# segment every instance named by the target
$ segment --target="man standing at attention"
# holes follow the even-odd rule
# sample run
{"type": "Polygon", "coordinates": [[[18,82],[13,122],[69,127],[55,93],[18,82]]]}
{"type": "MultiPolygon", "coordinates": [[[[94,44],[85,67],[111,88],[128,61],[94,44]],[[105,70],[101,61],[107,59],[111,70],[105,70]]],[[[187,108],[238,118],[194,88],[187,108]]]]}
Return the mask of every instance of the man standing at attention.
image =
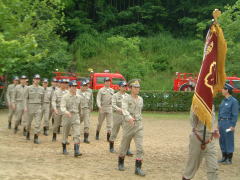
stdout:
{"type": "Polygon", "coordinates": [[[220,134],[220,140],[219,140],[222,153],[222,158],[223,159],[218,162],[227,165],[232,164],[232,160],[234,149],[234,134],[235,128],[238,118],[239,107],[239,103],[237,99],[236,99],[232,96],[233,88],[231,85],[226,83],[223,89],[222,90],[222,95],[225,97],[222,101],[219,108],[218,123],[220,134]]]}

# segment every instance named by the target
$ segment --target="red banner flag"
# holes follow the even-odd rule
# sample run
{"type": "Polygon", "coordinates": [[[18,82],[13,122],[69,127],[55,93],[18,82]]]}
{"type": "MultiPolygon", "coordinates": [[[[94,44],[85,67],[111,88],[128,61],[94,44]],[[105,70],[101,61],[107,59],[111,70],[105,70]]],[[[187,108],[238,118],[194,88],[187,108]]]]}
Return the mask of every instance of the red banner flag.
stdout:
{"type": "Polygon", "coordinates": [[[219,90],[223,88],[225,81],[226,77],[225,72],[225,63],[226,51],[227,49],[222,30],[218,24],[213,24],[209,30],[208,35],[207,33],[202,64],[198,78],[192,102],[192,106],[191,108],[193,112],[197,115],[200,121],[207,126],[208,129],[211,129],[212,125],[212,112],[213,98],[219,90]]]}

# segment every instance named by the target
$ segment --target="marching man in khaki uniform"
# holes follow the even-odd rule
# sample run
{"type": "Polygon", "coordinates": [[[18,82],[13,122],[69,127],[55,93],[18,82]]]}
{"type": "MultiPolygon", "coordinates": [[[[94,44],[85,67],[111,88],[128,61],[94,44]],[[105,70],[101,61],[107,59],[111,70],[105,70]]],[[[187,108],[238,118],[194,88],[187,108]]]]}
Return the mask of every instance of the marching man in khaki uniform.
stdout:
{"type": "Polygon", "coordinates": [[[25,111],[27,114],[27,121],[28,119],[27,128],[27,134],[26,139],[29,140],[30,140],[30,134],[31,124],[33,120],[34,119],[35,119],[34,138],[34,142],[35,144],[39,144],[40,143],[38,139],[38,137],[41,131],[41,119],[42,111],[43,99],[44,91],[43,87],[39,85],[40,79],[40,75],[36,74],[33,79],[33,84],[27,87],[29,88],[26,89],[25,102],[25,111]]]}
{"type": "MultiPolygon", "coordinates": [[[[114,153],[115,152],[114,147],[114,142],[117,136],[121,126],[122,126],[124,119],[123,113],[122,110],[122,99],[128,96],[130,96],[126,93],[127,89],[127,83],[124,81],[119,83],[119,92],[115,93],[112,98],[113,116],[113,125],[112,132],[110,137],[109,144],[110,152],[114,153]]],[[[132,156],[133,154],[131,153],[129,149],[128,148],[127,155],[132,156]]]]}
{"type": "Polygon", "coordinates": [[[12,106],[15,111],[16,109],[15,116],[15,122],[14,133],[16,134],[18,130],[18,126],[19,126],[21,119],[23,122],[22,121],[23,126],[23,135],[27,134],[26,133],[26,130],[27,122],[24,121],[27,120],[23,117],[24,111],[24,100],[26,89],[27,89],[26,82],[27,77],[24,75],[22,75],[20,79],[20,84],[16,86],[13,93],[12,102],[12,106]]]}
{"type": "MultiPolygon", "coordinates": [[[[192,127],[192,132],[190,136],[189,153],[188,161],[183,174],[183,180],[191,180],[195,175],[201,163],[203,158],[205,158],[207,171],[207,179],[210,180],[218,180],[218,169],[217,154],[216,143],[215,138],[219,138],[219,134],[218,130],[213,130],[215,131],[211,132],[207,129],[206,130],[206,136],[205,147],[201,149],[202,139],[203,139],[204,125],[192,111],[190,113],[190,119],[192,127]]],[[[212,127],[213,127],[215,119],[215,113],[213,114],[212,127]]]]}
{"type": "Polygon", "coordinates": [[[86,81],[82,81],[81,84],[81,88],[78,92],[78,94],[81,98],[81,104],[80,119],[80,123],[84,122],[84,143],[90,143],[88,139],[89,135],[89,130],[90,118],[90,114],[93,109],[93,96],[91,92],[89,91],[88,90],[87,82],[86,81]]]}
{"type": "Polygon", "coordinates": [[[50,103],[50,107],[49,120],[53,119],[52,120],[52,126],[54,123],[53,111],[54,112],[52,105],[52,98],[54,94],[55,90],[57,90],[58,86],[57,88],[58,80],[55,78],[53,78],[51,83],[51,87],[50,87],[52,91],[51,94],[50,101],[51,99],[50,103]]]}
{"type": "Polygon", "coordinates": [[[73,81],[74,82],[69,82],[69,93],[63,95],[61,102],[61,110],[64,115],[63,116],[63,139],[62,143],[63,149],[63,154],[68,154],[66,146],[68,142],[68,137],[71,127],[72,129],[74,144],[74,156],[76,157],[82,155],[79,151],[80,138],[80,118],[79,116],[81,99],[79,95],[76,93],[77,89],[77,83],[73,81]]]}
{"type": "Polygon", "coordinates": [[[58,130],[62,122],[62,119],[63,113],[60,108],[61,98],[62,100],[63,95],[67,94],[68,92],[68,90],[66,90],[68,82],[64,79],[62,79],[60,83],[60,88],[56,90],[55,91],[52,98],[52,107],[54,110],[54,119],[53,130],[53,134],[52,141],[56,141],[58,130]]]}
{"type": "Polygon", "coordinates": [[[135,174],[141,176],[145,176],[145,174],[141,169],[143,157],[143,132],[142,115],[143,101],[142,97],[138,96],[140,89],[140,87],[139,80],[130,80],[129,85],[131,93],[130,95],[123,98],[122,103],[122,112],[124,116],[123,130],[123,134],[121,144],[118,161],[118,168],[121,172],[125,170],[124,165],[124,158],[129,148],[130,143],[132,139],[134,139],[136,147],[136,155],[135,170],[135,174]]]}
{"type": "Polygon", "coordinates": [[[49,86],[48,88],[48,79],[44,78],[42,83],[44,90],[44,98],[43,103],[42,118],[40,119],[44,118],[43,125],[43,129],[45,137],[46,136],[48,136],[49,124],[50,108],[51,100],[52,90],[49,86]]]}
{"type": "Polygon", "coordinates": [[[104,80],[104,87],[103,87],[98,91],[97,96],[97,105],[99,109],[98,121],[96,133],[96,140],[99,140],[99,133],[101,129],[102,124],[105,118],[106,118],[107,137],[107,140],[108,142],[111,134],[112,124],[112,97],[114,93],[114,91],[111,87],[110,89],[110,84],[111,82],[109,77],[106,77],[104,80]]]}
{"type": "Polygon", "coordinates": [[[15,109],[14,111],[12,104],[11,99],[13,95],[14,89],[18,83],[19,79],[16,75],[13,79],[13,83],[9,85],[8,86],[6,94],[6,98],[8,109],[9,107],[8,122],[8,129],[11,129],[11,125],[14,113],[15,113],[15,109]]]}

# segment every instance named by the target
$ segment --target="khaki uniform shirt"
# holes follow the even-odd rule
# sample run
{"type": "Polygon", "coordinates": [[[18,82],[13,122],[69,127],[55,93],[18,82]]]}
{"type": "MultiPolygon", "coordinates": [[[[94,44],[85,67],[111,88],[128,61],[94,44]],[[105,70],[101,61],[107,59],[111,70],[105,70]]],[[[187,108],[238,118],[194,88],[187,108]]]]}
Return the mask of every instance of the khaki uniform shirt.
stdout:
{"type": "Polygon", "coordinates": [[[15,84],[12,84],[8,85],[8,86],[6,94],[6,99],[8,104],[9,104],[13,101],[10,100],[12,99],[14,90],[16,86],[15,84]]]}
{"type": "Polygon", "coordinates": [[[88,91],[85,91],[79,90],[77,94],[80,96],[81,100],[81,108],[90,108],[92,111],[93,107],[93,96],[91,92],[87,90],[88,91]]]}
{"type": "Polygon", "coordinates": [[[122,94],[119,92],[118,92],[114,94],[112,98],[112,103],[113,111],[118,113],[123,114],[118,111],[121,110],[122,110],[122,99],[128,96],[130,96],[126,93],[122,94]]]}
{"type": "Polygon", "coordinates": [[[132,118],[133,118],[137,121],[142,120],[142,116],[141,112],[143,107],[143,101],[142,97],[138,96],[136,99],[134,98],[130,95],[129,95],[125,97],[124,97],[122,101],[122,110],[124,117],[125,115],[126,120],[128,120],[132,118]]]}
{"type": "Polygon", "coordinates": [[[43,103],[44,93],[44,88],[42,86],[38,85],[38,86],[31,85],[27,87],[25,95],[25,107],[27,107],[27,104],[41,104],[43,103]]]}
{"type": "Polygon", "coordinates": [[[12,103],[16,104],[16,102],[23,102],[25,97],[26,90],[28,87],[29,86],[18,84],[20,85],[17,85],[14,89],[12,100],[12,103]]]}
{"type": "Polygon", "coordinates": [[[55,91],[52,98],[52,106],[54,110],[58,110],[56,109],[60,108],[61,98],[62,100],[63,95],[64,95],[68,93],[68,90],[64,90],[59,89],[55,90],[55,91]]]}
{"type": "Polygon", "coordinates": [[[51,102],[51,98],[53,91],[52,93],[52,88],[48,87],[46,88],[44,88],[44,103],[50,103],[51,102]]]}
{"type": "Polygon", "coordinates": [[[98,108],[103,108],[107,107],[108,108],[112,108],[112,97],[114,93],[114,90],[112,88],[108,88],[104,87],[102,88],[98,91],[97,98],[97,104],[98,108]]]}
{"type": "Polygon", "coordinates": [[[69,93],[68,93],[64,95],[63,96],[61,102],[61,111],[64,113],[68,112],[67,111],[71,113],[79,113],[80,111],[80,107],[81,99],[79,95],[78,94],[74,95],[73,95],[69,93]]]}

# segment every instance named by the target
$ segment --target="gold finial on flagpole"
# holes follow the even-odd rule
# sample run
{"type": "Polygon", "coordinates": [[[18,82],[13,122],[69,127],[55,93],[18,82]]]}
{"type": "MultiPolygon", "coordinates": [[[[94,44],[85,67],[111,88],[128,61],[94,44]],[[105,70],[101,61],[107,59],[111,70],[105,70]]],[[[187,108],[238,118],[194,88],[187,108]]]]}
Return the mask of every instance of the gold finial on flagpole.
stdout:
{"type": "Polygon", "coordinates": [[[217,19],[220,15],[221,17],[221,11],[219,9],[215,9],[212,14],[214,18],[214,22],[217,23],[217,19]]]}

